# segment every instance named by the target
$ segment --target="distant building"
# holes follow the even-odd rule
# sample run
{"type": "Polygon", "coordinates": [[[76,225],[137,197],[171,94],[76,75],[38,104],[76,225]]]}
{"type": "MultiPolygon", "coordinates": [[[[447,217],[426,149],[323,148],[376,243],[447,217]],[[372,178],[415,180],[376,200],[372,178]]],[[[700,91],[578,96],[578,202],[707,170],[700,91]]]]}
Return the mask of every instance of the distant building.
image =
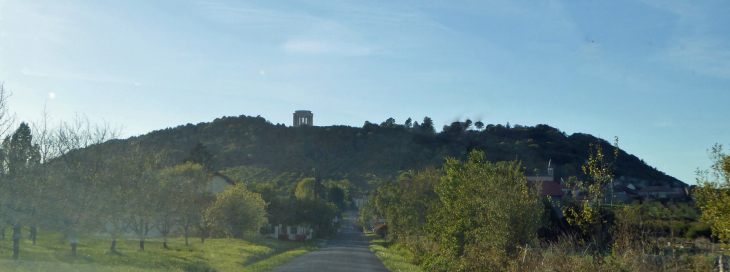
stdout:
{"type": "Polygon", "coordinates": [[[235,182],[229,177],[219,172],[217,172],[213,174],[209,183],[207,186],[207,190],[209,193],[220,194],[218,193],[223,193],[226,187],[233,185],[235,185],[235,182]]]}
{"type": "Polygon", "coordinates": [[[293,115],[293,127],[298,127],[302,125],[314,126],[313,125],[313,115],[311,111],[307,110],[297,110],[293,115]]]}
{"type": "Polygon", "coordinates": [[[656,199],[665,198],[674,200],[679,199],[685,197],[685,190],[682,188],[671,188],[663,185],[661,186],[646,186],[639,190],[638,189],[638,194],[647,199],[656,199]]]}
{"type": "Polygon", "coordinates": [[[366,195],[362,194],[358,194],[353,196],[353,202],[355,203],[356,207],[359,207],[368,203],[368,200],[366,195]]]}
{"type": "Polygon", "coordinates": [[[554,181],[554,169],[550,161],[548,163],[547,172],[542,172],[535,175],[525,175],[529,182],[530,181],[536,182],[537,181],[554,181]]]}

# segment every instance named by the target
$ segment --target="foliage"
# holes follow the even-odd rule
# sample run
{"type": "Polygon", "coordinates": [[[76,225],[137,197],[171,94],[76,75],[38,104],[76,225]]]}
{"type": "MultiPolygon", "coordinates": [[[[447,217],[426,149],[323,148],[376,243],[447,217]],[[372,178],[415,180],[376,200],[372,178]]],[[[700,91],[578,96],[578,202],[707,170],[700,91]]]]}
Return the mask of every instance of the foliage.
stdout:
{"type": "Polygon", "coordinates": [[[207,211],[215,221],[216,226],[224,231],[233,238],[242,238],[246,231],[253,231],[267,223],[265,215],[266,203],[262,200],[260,195],[249,191],[244,186],[228,186],[222,194],[216,196],[215,202],[209,207],[207,211]]]}
{"type": "Polygon", "coordinates": [[[387,224],[384,224],[380,225],[376,228],[375,233],[380,236],[382,237],[380,238],[385,238],[389,231],[388,230],[388,226],[387,224]]]}
{"type": "MultiPolygon", "coordinates": [[[[591,178],[584,182],[579,182],[577,186],[583,189],[585,200],[581,202],[579,206],[565,205],[563,211],[569,223],[580,228],[584,235],[590,235],[594,240],[595,244],[602,249],[604,245],[605,235],[606,235],[604,226],[611,221],[606,218],[612,213],[606,206],[605,191],[609,183],[613,181],[614,177],[612,169],[613,164],[606,161],[601,146],[591,144],[589,158],[587,164],[582,167],[584,173],[591,178]]],[[[618,138],[616,137],[614,145],[614,162],[618,157],[619,152],[618,143],[618,138]]]]}
{"type": "Polygon", "coordinates": [[[446,269],[489,270],[504,268],[505,262],[519,252],[519,248],[536,242],[536,235],[542,210],[542,206],[535,186],[529,183],[522,172],[521,165],[516,162],[501,162],[494,164],[487,161],[483,152],[471,152],[468,162],[449,159],[445,165],[445,175],[441,182],[435,186],[435,192],[440,196],[440,204],[436,213],[430,215],[428,229],[432,240],[440,245],[439,260],[434,260],[434,268],[439,270],[446,269]]]}
{"type": "Polygon", "coordinates": [[[314,192],[315,180],[314,178],[306,178],[301,181],[298,184],[296,188],[295,195],[296,196],[298,200],[304,201],[309,200],[313,200],[315,196],[314,192]]]}
{"type": "MultiPolygon", "coordinates": [[[[336,126],[320,127],[290,127],[272,124],[262,117],[239,116],[218,118],[212,122],[186,125],[155,131],[145,135],[128,139],[124,143],[137,142],[169,151],[172,163],[182,161],[188,156],[190,147],[200,141],[212,155],[211,162],[218,170],[242,167],[265,169],[274,177],[284,173],[306,176],[287,180],[275,186],[294,190],[302,178],[313,177],[311,170],[316,167],[318,177],[323,181],[348,179],[355,187],[363,191],[372,191],[378,187],[368,184],[367,174],[373,174],[386,181],[410,170],[421,171],[429,167],[442,165],[447,157],[466,160],[471,150],[484,151],[488,160],[493,162],[514,160],[517,156],[527,169],[544,169],[550,159],[555,166],[555,176],[557,180],[574,176],[581,180],[585,180],[581,167],[589,155],[587,151],[590,143],[598,144],[606,149],[611,144],[586,134],[566,135],[558,129],[546,125],[506,127],[502,125],[486,125],[484,130],[469,130],[466,122],[458,122],[447,130],[437,133],[430,118],[426,117],[423,122],[415,122],[410,126],[389,122],[367,123],[361,127],[336,126]]],[[[636,157],[621,151],[614,174],[619,177],[628,176],[651,183],[664,184],[674,188],[685,185],[679,181],[652,168],[636,157]]]]}
{"type": "Polygon", "coordinates": [[[197,141],[193,147],[191,147],[186,158],[183,161],[183,163],[192,163],[202,165],[207,171],[212,171],[213,167],[211,160],[212,160],[212,154],[207,150],[207,146],[203,144],[204,143],[197,141]]]}
{"type": "MultiPolygon", "coordinates": [[[[186,246],[182,238],[172,238],[168,240],[169,250],[162,247],[163,239],[147,239],[148,247],[145,251],[138,250],[138,241],[131,239],[122,239],[118,241],[116,254],[110,254],[107,240],[96,236],[79,236],[81,241],[78,246],[78,257],[71,256],[66,248],[67,243],[60,232],[47,230],[39,230],[38,246],[32,246],[29,242],[22,244],[26,248],[19,261],[12,261],[11,257],[12,245],[10,241],[0,239],[0,271],[267,271],[305,253],[318,249],[320,241],[313,240],[302,243],[283,242],[273,239],[238,239],[224,238],[207,240],[204,244],[195,240],[186,246]]],[[[29,228],[25,227],[22,232],[27,235],[29,228]]]]}
{"type": "Polygon", "coordinates": [[[722,145],[716,144],[709,152],[712,163],[710,170],[697,170],[697,177],[698,190],[697,197],[698,203],[702,211],[702,217],[706,222],[711,222],[713,235],[718,238],[723,243],[723,247],[726,252],[730,252],[730,156],[723,152],[722,145]]]}
{"type": "Polygon", "coordinates": [[[376,237],[372,234],[368,234],[367,236],[370,241],[369,249],[377,256],[390,271],[410,271],[417,272],[422,271],[419,267],[409,262],[408,258],[406,257],[408,253],[394,247],[392,242],[390,243],[382,239],[373,239],[376,237]]]}

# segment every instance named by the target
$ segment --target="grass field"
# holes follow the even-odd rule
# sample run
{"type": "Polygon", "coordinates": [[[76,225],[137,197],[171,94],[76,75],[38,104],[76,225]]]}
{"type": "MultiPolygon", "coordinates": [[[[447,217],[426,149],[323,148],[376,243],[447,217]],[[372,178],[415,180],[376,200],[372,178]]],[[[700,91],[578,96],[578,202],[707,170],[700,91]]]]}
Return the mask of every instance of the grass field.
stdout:
{"type": "Polygon", "coordinates": [[[139,250],[139,240],[131,238],[118,240],[115,254],[109,251],[111,240],[82,237],[78,241],[76,258],[72,256],[69,241],[57,232],[38,231],[37,245],[33,246],[31,240],[27,238],[28,228],[22,230],[24,240],[21,238],[20,257],[18,261],[12,260],[12,242],[9,228],[5,240],[0,240],[0,271],[204,271],[269,271],[293,258],[319,248],[319,241],[298,242],[292,241],[283,242],[273,239],[252,238],[247,240],[225,238],[219,239],[206,239],[205,243],[201,243],[199,239],[190,239],[190,246],[185,246],[183,238],[168,239],[168,249],[163,248],[161,239],[146,239],[144,252],[139,250]]]}
{"type": "Polygon", "coordinates": [[[372,234],[367,234],[368,239],[370,242],[370,250],[376,254],[376,255],[384,264],[390,271],[400,272],[403,271],[414,272],[418,272],[422,271],[419,267],[408,262],[401,252],[395,249],[390,247],[390,243],[387,242],[376,235],[371,233],[372,234]]]}

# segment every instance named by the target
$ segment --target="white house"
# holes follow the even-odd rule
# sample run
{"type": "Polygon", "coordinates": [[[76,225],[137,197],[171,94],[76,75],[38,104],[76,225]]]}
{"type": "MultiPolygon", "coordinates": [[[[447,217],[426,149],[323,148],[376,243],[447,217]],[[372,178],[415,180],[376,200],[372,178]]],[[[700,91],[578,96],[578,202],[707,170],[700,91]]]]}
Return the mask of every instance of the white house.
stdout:
{"type": "Polygon", "coordinates": [[[207,186],[207,190],[208,192],[216,194],[223,193],[226,187],[233,185],[235,185],[235,182],[229,177],[219,172],[215,172],[212,176],[210,181],[207,186]]]}

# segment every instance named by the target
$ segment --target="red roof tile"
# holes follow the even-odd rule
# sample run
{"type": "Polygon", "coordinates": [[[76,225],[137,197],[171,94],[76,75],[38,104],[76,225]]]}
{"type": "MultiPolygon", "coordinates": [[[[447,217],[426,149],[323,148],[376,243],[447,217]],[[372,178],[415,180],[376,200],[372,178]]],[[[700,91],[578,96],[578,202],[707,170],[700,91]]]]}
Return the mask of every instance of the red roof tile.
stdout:
{"type": "Polygon", "coordinates": [[[542,181],[542,186],[541,193],[540,191],[541,196],[563,196],[566,194],[561,190],[561,186],[557,183],[553,181],[542,181]]]}

